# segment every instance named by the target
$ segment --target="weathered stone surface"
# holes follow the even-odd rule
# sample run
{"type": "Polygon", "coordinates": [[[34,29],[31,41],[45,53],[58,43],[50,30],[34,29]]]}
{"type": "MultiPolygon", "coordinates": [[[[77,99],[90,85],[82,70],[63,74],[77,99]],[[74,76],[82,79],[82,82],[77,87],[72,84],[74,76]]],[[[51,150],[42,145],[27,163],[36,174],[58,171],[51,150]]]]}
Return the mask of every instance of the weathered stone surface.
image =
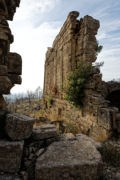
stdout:
{"type": "Polygon", "coordinates": [[[55,179],[62,180],[78,180],[82,179],[87,180],[96,180],[98,179],[100,174],[101,174],[101,166],[102,166],[101,162],[102,162],[100,153],[96,150],[95,146],[89,141],[87,141],[84,139],[81,141],[76,140],[72,141],[67,141],[55,142],[49,146],[46,152],[37,159],[36,166],[36,180],[57,180],[55,179]]]}
{"type": "Polygon", "coordinates": [[[57,137],[57,129],[55,125],[53,125],[47,124],[49,125],[44,125],[37,127],[33,129],[32,138],[35,140],[42,140],[52,138],[57,137]]]}
{"type": "Polygon", "coordinates": [[[9,94],[10,92],[10,90],[12,87],[13,86],[10,80],[7,76],[0,76],[0,94],[9,94]]]}
{"type": "Polygon", "coordinates": [[[118,172],[117,174],[116,172],[115,179],[116,180],[120,180],[120,172],[118,172]]]}
{"type": "Polygon", "coordinates": [[[6,107],[7,105],[2,95],[0,95],[0,110],[6,110],[6,107]]]}
{"type": "MultiPolygon", "coordinates": [[[[113,108],[117,107],[120,112],[120,83],[114,83],[107,82],[102,81],[102,76],[99,69],[99,66],[92,69],[94,69],[90,79],[89,83],[85,85],[84,92],[85,96],[83,100],[83,107],[79,109],[74,107],[69,103],[65,102],[65,90],[64,86],[67,82],[68,76],[72,69],[77,67],[77,63],[84,61],[88,64],[88,63],[94,66],[92,63],[96,61],[99,49],[99,46],[96,39],[96,35],[99,27],[100,27],[99,21],[87,15],[79,20],[77,18],[79,15],[79,13],[74,11],[70,12],[59,33],[56,37],[53,43],[52,48],[48,48],[46,55],[45,67],[44,86],[44,97],[43,95],[44,103],[44,109],[47,111],[46,116],[52,121],[58,120],[63,122],[64,127],[62,128],[62,132],[83,133],[88,135],[98,141],[105,141],[111,137],[113,131],[117,131],[115,127],[120,127],[120,122],[115,118],[117,111],[113,108]],[[49,97],[51,97],[53,102],[49,107],[48,100],[49,97]],[[107,97],[112,91],[117,91],[114,95],[107,97]],[[73,123],[75,126],[74,128],[73,123]]],[[[120,128],[117,128],[118,134],[120,131],[118,130],[120,128]]]]}
{"type": "Polygon", "coordinates": [[[23,74],[22,73],[22,60],[20,55],[16,53],[9,53],[8,58],[9,59],[8,64],[8,73],[12,73],[13,75],[13,73],[19,75],[23,74]]]}
{"type": "Polygon", "coordinates": [[[23,151],[23,147],[24,143],[22,141],[20,142],[10,142],[5,140],[1,140],[0,143],[0,170],[1,172],[16,173],[18,172],[21,164],[21,160],[23,151]]]}
{"type": "Polygon", "coordinates": [[[10,44],[13,43],[13,36],[9,27],[7,20],[13,20],[13,17],[16,11],[16,7],[18,7],[19,6],[20,0],[4,0],[0,1],[0,94],[8,94],[10,93],[10,89],[14,86],[15,83],[20,84],[21,84],[21,78],[17,75],[21,75],[21,71],[22,61],[20,56],[16,53],[10,53],[10,44]],[[8,76],[9,72],[11,74],[8,76]]]}
{"type": "Polygon", "coordinates": [[[8,71],[7,73],[7,66],[3,65],[0,65],[0,76],[1,76],[7,75],[8,71]]]}
{"type": "Polygon", "coordinates": [[[98,46],[97,43],[95,36],[99,27],[99,21],[96,20],[89,16],[85,16],[84,18],[79,21],[77,18],[79,16],[79,12],[74,11],[69,13],[68,17],[56,38],[53,44],[52,48],[49,48],[47,54],[46,52],[45,73],[44,90],[44,94],[53,94],[59,97],[61,97],[57,95],[62,95],[61,92],[62,92],[61,85],[65,83],[68,74],[75,65],[79,62],[84,59],[85,59],[89,62],[94,62],[96,59],[96,51],[98,46]]]}
{"type": "Polygon", "coordinates": [[[13,20],[13,17],[16,11],[16,7],[19,7],[20,0],[8,0],[10,1],[6,0],[2,0],[1,3],[0,9],[0,13],[1,17],[3,16],[4,17],[8,20],[13,20]]]}
{"type": "Polygon", "coordinates": [[[13,84],[21,84],[22,82],[21,76],[14,74],[9,74],[8,76],[12,83],[13,84]]]}
{"type": "Polygon", "coordinates": [[[6,127],[5,127],[7,135],[13,140],[22,140],[27,139],[31,136],[34,122],[35,122],[35,119],[22,115],[16,114],[8,114],[6,118],[6,127]]]}
{"type": "Polygon", "coordinates": [[[94,141],[94,140],[87,136],[82,134],[77,134],[76,136],[77,140],[82,142],[83,141],[87,141],[92,143],[92,145],[94,145],[96,149],[101,149],[102,147],[102,143],[94,141]]]}

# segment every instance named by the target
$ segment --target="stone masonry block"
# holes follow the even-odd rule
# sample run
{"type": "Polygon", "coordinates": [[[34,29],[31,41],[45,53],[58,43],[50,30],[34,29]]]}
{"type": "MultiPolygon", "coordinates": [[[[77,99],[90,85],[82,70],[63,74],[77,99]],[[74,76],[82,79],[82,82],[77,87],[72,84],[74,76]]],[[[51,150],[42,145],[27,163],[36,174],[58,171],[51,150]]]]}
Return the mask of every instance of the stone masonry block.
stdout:
{"type": "Polygon", "coordinates": [[[8,114],[6,118],[6,125],[5,129],[8,136],[13,140],[22,140],[27,139],[31,136],[34,122],[35,122],[35,119],[22,115],[16,114],[8,114]]]}
{"type": "Polygon", "coordinates": [[[17,142],[10,142],[5,140],[1,140],[0,143],[0,170],[1,172],[16,173],[18,172],[21,164],[21,160],[23,151],[23,147],[24,143],[23,141],[17,142]]]}

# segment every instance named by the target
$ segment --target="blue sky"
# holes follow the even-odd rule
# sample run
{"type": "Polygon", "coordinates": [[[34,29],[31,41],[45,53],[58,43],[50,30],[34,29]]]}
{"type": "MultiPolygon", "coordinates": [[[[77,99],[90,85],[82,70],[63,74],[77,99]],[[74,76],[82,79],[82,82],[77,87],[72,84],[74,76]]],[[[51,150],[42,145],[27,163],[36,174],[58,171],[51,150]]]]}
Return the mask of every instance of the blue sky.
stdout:
{"type": "Polygon", "coordinates": [[[44,75],[44,70],[45,54],[47,50],[47,47],[51,47],[54,39],[58,33],[67,16],[69,12],[75,10],[80,12],[80,18],[86,15],[90,15],[99,20],[100,22],[100,28],[97,37],[100,45],[103,45],[103,50],[99,55],[97,61],[104,61],[104,65],[101,70],[103,74],[103,80],[120,79],[120,0],[114,1],[116,0],[55,0],[21,0],[21,4],[20,7],[17,11],[13,22],[10,22],[10,26],[14,35],[15,40],[11,47],[11,52],[16,52],[22,55],[23,63],[23,74],[22,76],[23,82],[21,86],[15,86],[11,92],[24,92],[28,90],[35,90],[39,86],[43,87],[44,75]]]}

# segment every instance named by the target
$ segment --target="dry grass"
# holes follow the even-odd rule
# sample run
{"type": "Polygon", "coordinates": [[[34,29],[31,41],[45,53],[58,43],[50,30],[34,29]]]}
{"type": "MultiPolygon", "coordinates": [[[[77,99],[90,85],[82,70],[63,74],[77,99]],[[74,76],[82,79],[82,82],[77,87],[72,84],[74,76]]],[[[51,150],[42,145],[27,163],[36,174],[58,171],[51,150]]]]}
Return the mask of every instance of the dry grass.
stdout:
{"type": "Polygon", "coordinates": [[[38,126],[42,124],[46,123],[46,121],[41,121],[41,118],[43,118],[44,120],[45,116],[44,110],[41,109],[42,104],[41,100],[37,99],[31,99],[31,102],[28,101],[30,100],[24,99],[26,100],[19,101],[15,103],[8,105],[8,107],[9,111],[13,113],[17,113],[22,114],[28,116],[32,118],[35,118],[36,121],[34,126],[38,126]]]}

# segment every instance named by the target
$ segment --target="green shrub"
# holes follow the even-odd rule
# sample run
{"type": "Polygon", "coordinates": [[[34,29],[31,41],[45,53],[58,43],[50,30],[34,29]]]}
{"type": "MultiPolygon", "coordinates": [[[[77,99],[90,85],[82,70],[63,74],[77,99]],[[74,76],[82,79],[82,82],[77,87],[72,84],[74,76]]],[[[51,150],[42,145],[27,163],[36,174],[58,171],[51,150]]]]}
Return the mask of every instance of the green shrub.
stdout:
{"type": "Polygon", "coordinates": [[[91,76],[93,72],[93,68],[91,64],[87,64],[86,61],[82,61],[78,63],[77,68],[74,68],[70,73],[68,77],[68,80],[65,88],[64,88],[66,95],[65,99],[69,101],[71,103],[77,107],[79,107],[83,104],[82,102],[85,95],[84,94],[84,90],[86,85],[90,79],[91,76]]]}

